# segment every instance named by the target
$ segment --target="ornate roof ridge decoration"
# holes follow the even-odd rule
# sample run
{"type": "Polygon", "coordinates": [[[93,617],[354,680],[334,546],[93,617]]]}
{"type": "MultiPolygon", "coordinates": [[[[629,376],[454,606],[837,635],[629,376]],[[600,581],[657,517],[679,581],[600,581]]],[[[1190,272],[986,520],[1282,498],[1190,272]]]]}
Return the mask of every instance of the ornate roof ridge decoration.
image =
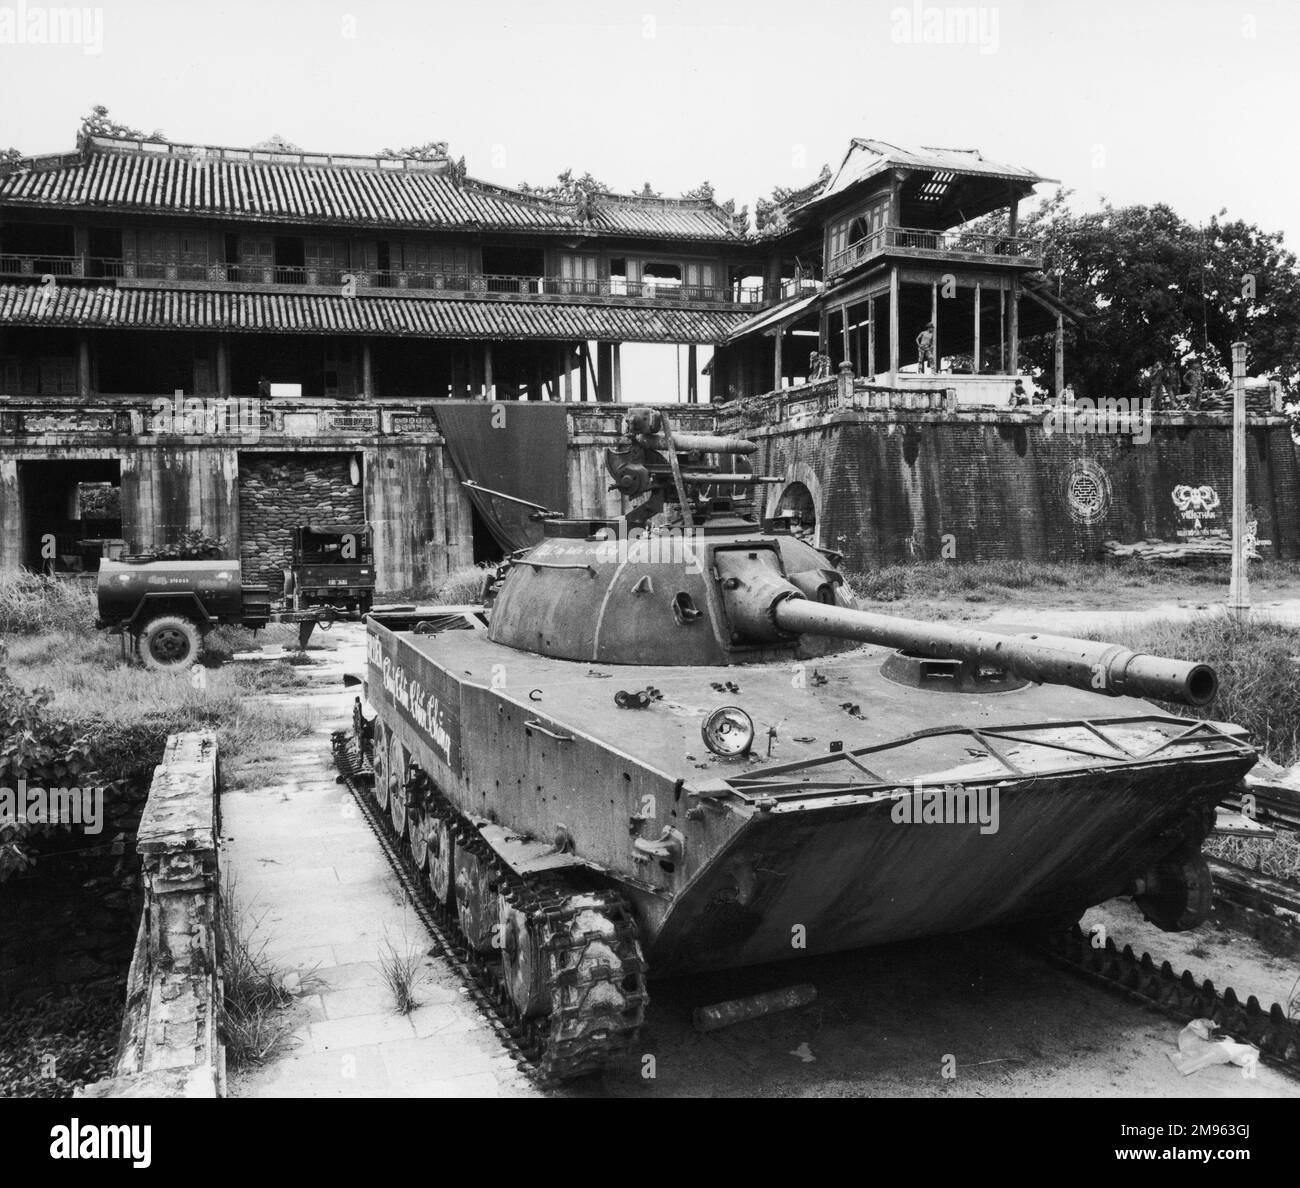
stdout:
{"type": "Polygon", "coordinates": [[[161,141],[148,139],[90,135],[83,138],[81,153],[87,157],[96,153],[113,152],[159,157],[178,157],[197,162],[208,160],[225,160],[248,163],[325,168],[332,167],[369,168],[378,171],[406,171],[441,174],[452,172],[453,165],[450,155],[431,160],[375,154],[327,153],[237,147],[161,141]]]}

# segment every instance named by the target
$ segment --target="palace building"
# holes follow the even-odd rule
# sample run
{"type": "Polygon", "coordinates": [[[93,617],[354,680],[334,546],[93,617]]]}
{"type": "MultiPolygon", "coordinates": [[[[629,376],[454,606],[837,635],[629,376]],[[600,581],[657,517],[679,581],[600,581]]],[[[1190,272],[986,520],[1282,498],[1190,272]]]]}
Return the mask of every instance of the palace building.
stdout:
{"type": "MultiPolygon", "coordinates": [[[[759,203],[757,223],[708,197],[669,198],[567,189],[543,195],[477,181],[449,158],[368,157],[82,136],[75,152],[0,164],[0,569],[93,570],[106,539],[140,552],[201,534],[274,582],[298,524],[370,522],[381,594],[430,588],[452,570],[521,545],[524,531],[488,494],[462,485],[469,478],[577,515],[618,515],[603,452],[619,442],[625,344],[656,344],[679,353],[686,377],[674,415],[684,429],[742,428],[763,441],[763,466],[790,479],[767,510],[800,509],[828,545],[877,560],[936,555],[944,526],[927,521],[933,509],[975,525],[979,483],[996,485],[1037,450],[1038,430],[1008,403],[1028,334],[1056,334],[1055,391],[1063,388],[1062,325],[1080,316],[1058,301],[1042,271],[1043,244],[1018,234],[1018,206],[1044,178],[969,150],[907,148],[855,138],[837,169],[779,203],[759,203]],[[943,493],[921,489],[918,465],[931,476],[967,474],[966,485],[943,493]],[[853,422],[847,455],[826,444],[853,422]],[[947,441],[947,464],[930,460],[928,442],[947,441]]],[[[973,537],[966,554],[1068,556],[1097,552],[1104,537],[1160,530],[1159,494],[1135,521],[1121,503],[1085,522],[1047,505],[973,537]]],[[[1257,494],[1279,551],[1293,549],[1294,498],[1275,496],[1274,475],[1294,474],[1294,452],[1264,408],[1257,494]]],[[[1189,472],[1223,450],[1203,442],[1168,471],[1184,484],[1209,481],[1189,472]]],[[[1219,443],[1223,417],[1192,427],[1219,443]]]]}

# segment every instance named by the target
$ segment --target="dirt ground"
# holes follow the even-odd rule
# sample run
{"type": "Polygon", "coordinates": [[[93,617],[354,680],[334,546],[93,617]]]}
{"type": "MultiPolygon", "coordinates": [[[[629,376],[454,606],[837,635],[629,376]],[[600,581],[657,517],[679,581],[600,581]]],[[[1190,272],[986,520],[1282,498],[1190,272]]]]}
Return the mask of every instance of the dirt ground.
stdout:
{"type": "MultiPolygon", "coordinates": [[[[1253,1079],[1234,1066],[1211,1067],[1184,1078],[1171,1063],[1181,1024],[1077,977],[1029,951],[1007,933],[989,933],[930,939],[870,950],[651,985],[652,1006],[640,1050],[598,1078],[559,1091],[563,1096],[1000,1097],[1300,1098],[1300,1080],[1263,1065],[1253,1079]],[[818,997],[810,1006],[705,1034],[694,1030],[691,1011],[701,1005],[799,983],[815,985],[818,997]]],[[[1285,1002],[1298,992],[1296,962],[1275,957],[1246,936],[1210,924],[1189,934],[1164,934],[1145,923],[1129,901],[1113,901],[1090,910],[1083,924],[1102,923],[1121,948],[1125,943],[1240,994],[1285,1002]]],[[[312,655],[335,673],[344,650],[352,667],[361,667],[360,628],[343,626],[312,642],[312,655]]],[[[302,702],[346,722],[354,693],[313,680],[309,688],[275,695],[302,702]]],[[[1003,618],[1097,609],[1035,599],[985,608],[1003,618]]],[[[1134,596],[1111,610],[1149,610],[1134,596]]],[[[276,774],[260,768],[259,779],[276,774]]]]}

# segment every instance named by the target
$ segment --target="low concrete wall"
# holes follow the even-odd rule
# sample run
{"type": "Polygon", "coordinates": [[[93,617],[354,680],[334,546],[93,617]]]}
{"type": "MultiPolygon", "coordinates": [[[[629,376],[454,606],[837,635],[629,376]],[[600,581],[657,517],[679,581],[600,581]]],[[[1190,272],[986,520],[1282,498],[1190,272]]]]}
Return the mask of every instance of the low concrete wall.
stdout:
{"type": "Polygon", "coordinates": [[[115,1076],[84,1087],[80,1097],[220,1097],[225,1092],[225,1054],[218,1033],[222,988],[217,939],[219,882],[217,855],[219,771],[215,736],[199,733],[170,735],[161,764],[156,769],[137,835],[146,899],[129,978],[115,1076]]]}

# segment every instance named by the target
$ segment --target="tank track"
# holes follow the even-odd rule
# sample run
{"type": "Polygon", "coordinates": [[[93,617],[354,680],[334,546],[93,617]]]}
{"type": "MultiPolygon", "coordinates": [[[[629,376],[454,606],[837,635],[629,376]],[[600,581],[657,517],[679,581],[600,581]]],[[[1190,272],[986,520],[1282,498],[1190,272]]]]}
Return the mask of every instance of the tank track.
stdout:
{"type": "Polygon", "coordinates": [[[1209,979],[1198,984],[1189,970],[1177,975],[1167,960],[1158,966],[1148,952],[1138,957],[1128,944],[1121,949],[1108,937],[1104,946],[1094,946],[1092,937],[1075,924],[1068,929],[1054,930],[1031,940],[1032,947],[1059,965],[1183,1022],[1198,1018],[1211,1019],[1228,1037],[1257,1046],[1264,1061],[1294,1074],[1300,1074],[1300,1019],[1289,1018],[1282,1004],[1274,1003],[1266,1011],[1255,996],[1249,996],[1244,1003],[1230,987],[1220,992],[1209,979]]]}
{"type": "Polygon", "coordinates": [[[648,998],[636,924],[625,898],[608,888],[577,888],[561,871],[523,878],[499,859],[477,828],[424,777],[414,781],[410,799],[419,803],[419,811],[444,820],[458,848],[466,849],[488,866],[490,880],[510,905],[537,922],[540,950],[547,965],[551,993],[549,1013],[536,1019],[523,1016],[507,989],[499,957],[477,953],[462,931],[454,900],[445,906],[432,894],[427,879],[416,868],[409,847],[397,838],[388,813],[383,812],[361,781],[372,772],[365,720],[354,711],[354,734],[336,730],[331,745],[340,774],[426,927],[519,1068],[543,1087],[597,1072],[631,1049],[643,1022],[648,998]]]}

